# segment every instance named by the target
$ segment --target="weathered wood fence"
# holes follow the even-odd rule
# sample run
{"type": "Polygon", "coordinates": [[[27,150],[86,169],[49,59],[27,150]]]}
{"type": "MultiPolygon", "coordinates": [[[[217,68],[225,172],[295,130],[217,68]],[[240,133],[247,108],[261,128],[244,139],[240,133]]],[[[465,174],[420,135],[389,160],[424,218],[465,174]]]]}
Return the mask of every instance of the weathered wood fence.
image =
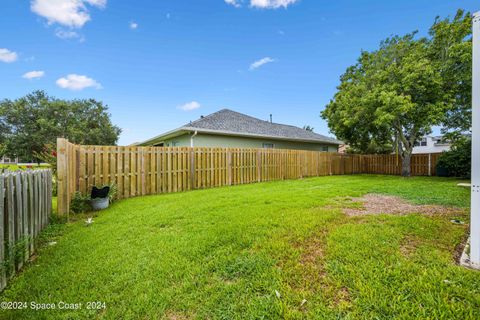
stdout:
{"type": "MultiPolygon", "coordinates": [[[[395,155],[351,155],[311,151],[276,149],[257,149],[182,147],[92,146],[75,145],[62,138],[57,140],[57,150],[58,210],[60,214],[68,213],[71,198],[76,191],[88,194],[92,186],[100,186],[112,183],[118,185],[118,198],[127,198],[142,195],[175,192],[196,189],[277,180],[330,175],[358,174],[363,173],[400,175],[401,171],[401,159],[395,155]]],[[[414,155],[411,165],[413,175],[434,175],[438,154],[414,155]]]]}
{"type": "Polygon", "coordinates": [[[50,170],[35,170],[33,171],[23,171],[7,172],[0,175],[0,287],[0,291],[4,289],[8,281],[15,273],[21,269],[23,265],[35,251],[35,239],[42,229],[48,225],[51,210],[52,196],[52,174],[50,170]]]}

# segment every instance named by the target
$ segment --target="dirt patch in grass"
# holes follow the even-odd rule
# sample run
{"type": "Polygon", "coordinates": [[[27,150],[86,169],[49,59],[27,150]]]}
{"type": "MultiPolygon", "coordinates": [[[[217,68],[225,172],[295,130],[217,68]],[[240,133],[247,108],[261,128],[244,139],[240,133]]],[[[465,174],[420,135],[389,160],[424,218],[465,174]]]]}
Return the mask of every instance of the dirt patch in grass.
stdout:
{"type": "Polygon", "coordinates": [[[302,265],[311,264],[315,264],[319,262],[323,258],[324,254],[323,248],[326,242],[325,235],[321,235],[321,237],[314,237],[310,239],[305,243],[303,245],[303,252],[300,258],[300,262],[302,265]]]}
{"type": "Polygon", "coordinates": [[[400,252],[403,256],[408,257],[410,257],[415,251],[419,245],[421,241],[417,238],[410,236],[406,236],[402,241],[400,245],[400,252]]]}
{"type": "MultiPolygon", "coordinates": [[[[298,258],[297,263],[291,270],[292,274],[286,281],[291,288],[305,298],[305,302],[300,303],[296,308],[305,314],[311,307],[311,301],[312,297],[321,295],[329,308],[335,309],[348,310],[351,306],[351,296],[349,288],[338,283],[329,274],[326,268],[326,250],[328,233],[332,232],[333,224],[322,228],[309,237],[300,242],[295,242],[293,245],[297,248],[301,249],[301,253],[298,258]]],[[[349,221],[343,217],[339,219],[337,226],[349,221]]]]}
{"type": "Polygon", "coordinates": [[[325,286],[325,280],[326,274],[324,256],[324,248],[326,244],[326,240],[323,233],[321,231],[320,233],[301,242],[294,243],[295,247],[299,248],[301,252],[296,263],[290,264],[290,262],[284,261],[287,264],[281,266],[282,269],[286,269],[290,271],[291,275],[285,279],[286,283],[294,290],[316,292],[319,290],[325,291],[321,289],[325,286]]]}
{"type": "Polygon", "coordinates": [[[459,212],[459,209],[434,205],[414,205],[398,197],[378,194],[368,194],[360,198],[352,198],[351,202],[360,204],[362,205],[354,208],[344,208],[343,210],[346,215],[351,216],[359,216],[373,214],[389,214],[404,215],[412,213],[417,213],[429,215],[444,215],[459,212]]]}
{"type": "Polygon", "coordinates": [[[349,307],[351,303],[350,292],[348,288],[346,287],[341,287],[341,288],[335,291],[335,297],[334,295],[333,305],[336,307],[340,307],[344,309],[349,307]]]}
{"type": "Polygon", "coordinates": [[[185,315],[181,313],[170,311],[169,311],[165,314],[164,319],[169,320],[187,320],[190,318],[185,315]]]}

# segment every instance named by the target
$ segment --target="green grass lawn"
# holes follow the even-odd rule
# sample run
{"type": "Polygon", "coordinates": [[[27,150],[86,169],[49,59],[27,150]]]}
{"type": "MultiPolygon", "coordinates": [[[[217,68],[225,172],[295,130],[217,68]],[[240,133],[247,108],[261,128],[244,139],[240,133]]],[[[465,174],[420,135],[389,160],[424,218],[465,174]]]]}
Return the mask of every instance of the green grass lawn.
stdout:
{"type": "Polygon", "coordinates": [[[333,176],[291,181],[274,182],[144,197],[120,201],[94,218],[93,226],[86,227],[83,219],[73,223],[51,225],[44,234],[43,241],[56,241],[57,245],[46,245],[35,260],[12,282],[0,297],[0,301],[21,301],[41,303],[83,303],[82,310],[61,310],[37,311],[30,310],[2,311],[0,318],[23,319],[80,319],[87,318],[120,319],[391,319],[480,319],[480,273],[457,266],[454,261],[455,249],[465,238],[467,227],[450,223],[453,217],[468,221],[468,211],[455,215],[425,216],[414,213],[406,216],[380,215],[349,217],[343,214],[341,207],[352,205],[345,197],[355,197],[370,193],[396,195],[418,204],[436,204],[466,208],[469,204],[469,189],[456,187],[456,180],[436,178],[404,178],[387,176],[333,176]],[[92,301],[105,302],[106,310],[87,310],[86,303],[92,301]]]}

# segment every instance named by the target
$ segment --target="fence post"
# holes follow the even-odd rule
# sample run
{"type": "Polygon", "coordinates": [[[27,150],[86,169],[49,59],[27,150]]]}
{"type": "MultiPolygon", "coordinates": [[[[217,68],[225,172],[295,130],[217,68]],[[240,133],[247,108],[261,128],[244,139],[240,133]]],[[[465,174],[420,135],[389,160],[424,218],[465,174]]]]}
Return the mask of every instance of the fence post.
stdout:
{"type": "Polygon", "coordinates": [[[58,197],[57,204],[57,213],[60,215],[64,215],[69,213],[69,207],[68,198],[69,192],[68,188],[69,184],[67,173],[68,173],[67,144],[67,140],[63,138],[57,138],[57,193],[58,197]]]}
{"type": "Polygon", "coordinates": [[[473,266],[480,269],[480,164],[480,90],[480,12],[476,12],[473,16],[473,57],[472,108],[472,151],[471,194],[471,213],[470,234],[471,238],[470,255],[470,259],[473,266]]]}
{"type": "Polygon", "coordinates": [[[257,149],[256,153],[256,157],[257,175],[257,182],[261,182],[261,168],[260,164],[261,162],[261,158],[260,149],[257,149]]]}
{"type": "Polygon", "coordinates": [[[430,152],[428,155],[428,176],[431,176],[432,160],[431,158],[432,156],[432,155],[430,152]]]}
{"type": "Polygon", "coordinates": [[[227,150],[227,165],[228,181],[228,185],[232,185],[232,167],[231,150],[229,147],[227,150]]]}
{"type": "Polygon", "coordinates": [[[196,189],[196,186],[195,181],[196,183],[195,174],[195,151],[193,147],[191,147],[190,150],[190,180],[191,190],[196,189]]]}
{"type": "Polygon", "coordinates": [[[304,174],[305,160],[305,152],[301,150],[299,154],[297,153],[299,155],[299,159],[297,160],[300,165],[299,168],[299,178],[302,179],[303,179],[304,174]]]}
{"type": "Polygon", "coordinates": [[[330,154],[329,156],[329,175],[331,176],[333,174],[332,170],[332,166],[333,158],[330,154]]]}

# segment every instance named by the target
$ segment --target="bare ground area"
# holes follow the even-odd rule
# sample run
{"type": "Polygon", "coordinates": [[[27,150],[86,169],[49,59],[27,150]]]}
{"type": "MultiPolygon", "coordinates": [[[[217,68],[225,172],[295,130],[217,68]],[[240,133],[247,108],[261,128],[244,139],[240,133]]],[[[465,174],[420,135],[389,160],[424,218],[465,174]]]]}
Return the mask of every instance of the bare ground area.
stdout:
{"type": "Polygon", "coordinates": [[[414,205],[398,197],[378,194],[367,194],[360,198],[351,198],[351,202],[360,204],[362,206],[346,208],[343,209],[344,213],[350,216],[357,216],[373,214],[389,214],[404,215],[412,213],[417,213],[429,215],[439,215],[455,213],[461,211],[461,209],[451,207],[447,207],[435,205],[414,205]]]}

